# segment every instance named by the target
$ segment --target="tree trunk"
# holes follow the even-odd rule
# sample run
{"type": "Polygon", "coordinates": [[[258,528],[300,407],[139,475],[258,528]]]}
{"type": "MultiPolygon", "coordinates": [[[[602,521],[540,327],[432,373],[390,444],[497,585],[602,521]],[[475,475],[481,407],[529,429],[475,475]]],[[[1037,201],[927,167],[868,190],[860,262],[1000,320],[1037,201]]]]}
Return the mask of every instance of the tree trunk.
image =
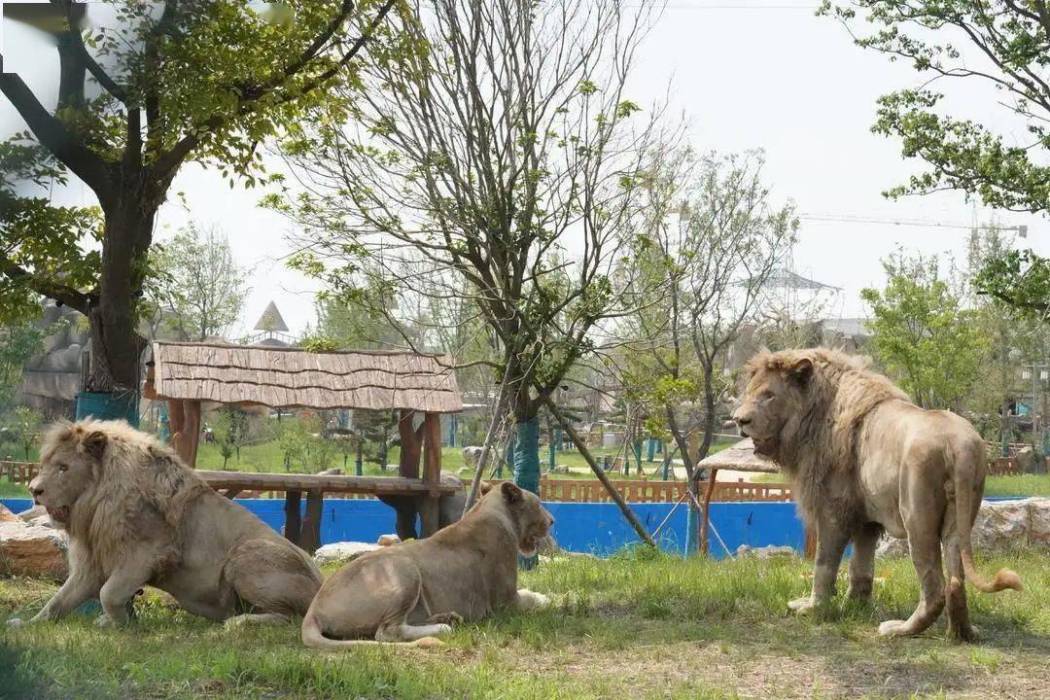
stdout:
{"type": "Polygon", "coordinates": [[[141,292],[144,270],[144,257],[151,241],[155,208],[141,204],[145,197],[140,191],[132,190],[119,202],[110,204],[106,209],[98,303],[89,312],[92,340],[91,369],[85,389],[94,392],[138,392],[140,380],[140,357],[146,343],[137,331],[134,306],[141,292]]]}

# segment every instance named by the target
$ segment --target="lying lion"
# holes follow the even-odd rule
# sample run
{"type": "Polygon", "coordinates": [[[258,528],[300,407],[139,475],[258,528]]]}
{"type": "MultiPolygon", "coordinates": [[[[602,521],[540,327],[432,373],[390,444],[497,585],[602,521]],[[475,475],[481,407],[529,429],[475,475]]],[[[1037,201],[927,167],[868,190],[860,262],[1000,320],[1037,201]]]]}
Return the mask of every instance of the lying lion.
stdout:
{"type": "Polygon", "coordinates": [[[906,537],[921,586],[920,603],[909,619],[885,621],[878,628],[881,635],[914,635],[923,632],[939,617],[947,601],[949,634],[960,641],[973,639],[963,582],[966,578],[982,592],[1022,588],[1017,574],[1004,568],[989,583],[976,572],[972,559],[971,530],[983,496],[986,455],[983,440],[967,421],[951,412],[920,409],[886,378],[867,369],[865,361],[834,351],[820,348],[757,354],[747,365],[749,380],[741,405],[733,415],[743,434],[752,437],[756,453],[776,460],[791,478],[802,516],[817,535],[816,564],[812,594],[789,605],[801,612],[828,601],[834,594],[837,573],[846,545],[852,541],[854,552],[849,565],[849,596],[864,599],[872,594],[875,546],[883,530],[898,538],[906,537]],[[942,570],[942,543],[949,576],[947,588],[942,570]]]}
{"type": "Polygon", "coordinates": [[[422,645],[437,643],[435,636],[450,632],[450,622],[480,619],[499,607],[514,606],[524,611],[548,605],[548,599],[540,594],[517,588],[518,554],[532,557],[554,521],[537,496],[509,482],[489,491],[462,520],[423,540],[411,541],[365,554],[345,566],[326,581],[312,603],[302,623],[302,640],[309,648],[338,649],[360,644],[399,643],[422,645]]]}
{"type": "Polygon", "coordinates": [[[41,471],[29,486],[35,502],[45,507],[53,523],[69,532],[69,575],[63,586],[32,621],[60,618],[89,599],[100,599],[103,609],[100,624],[127,622],[132,598],[147,583],[169,593],[188,611],[217,621],[239,616],[230,622],[274,621],[304,614],[321,583],[321,575],[310,558],[247,510],[215,492],[166,447],[123,422],[86,420],[75,424],[59,423],[46,435],[41,454],[41,471]]]}

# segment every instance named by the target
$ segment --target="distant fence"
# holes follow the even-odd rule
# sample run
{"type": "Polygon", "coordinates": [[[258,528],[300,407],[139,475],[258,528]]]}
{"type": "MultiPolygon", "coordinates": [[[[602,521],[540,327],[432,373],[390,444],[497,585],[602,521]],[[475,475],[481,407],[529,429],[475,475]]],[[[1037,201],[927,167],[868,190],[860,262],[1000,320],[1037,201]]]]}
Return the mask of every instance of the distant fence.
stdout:
{"type": "MultiPolygon", "coordinates": [[[[748,482],[739,480],[735,482],[717,480],[712,496],[714,502],[789,502],[793,500],[790,484],[769,482],[748,482]]],[[[554,479],[541,477],[540,494],[545,501],[574,503],[604,503],[612,500],[600,482],[587,479],[554,479]]],[[[685,498],[686,481],[615,480],[611,480],[626,501],[633,503],[674,503],[685,498]]],[[[0,461],[0,474],[13,483],[28,484],[38,470],[38,464],[27,462],[0,461]]],[[[1015,457],[991,459],[988,466],[988,475],[1014,475],[1023,473],[1015,457]]],[[[326,494],[326,498],[361,500],[374,500],[374,496],[369,494],[334,493],[326,494]]],[[[244,491],[238,494],[241,498],[256,498],[279,497],[277,493],[244,491]]],[[[709,485],[705,480],[698,485],[703,494],[709,485]]]]}

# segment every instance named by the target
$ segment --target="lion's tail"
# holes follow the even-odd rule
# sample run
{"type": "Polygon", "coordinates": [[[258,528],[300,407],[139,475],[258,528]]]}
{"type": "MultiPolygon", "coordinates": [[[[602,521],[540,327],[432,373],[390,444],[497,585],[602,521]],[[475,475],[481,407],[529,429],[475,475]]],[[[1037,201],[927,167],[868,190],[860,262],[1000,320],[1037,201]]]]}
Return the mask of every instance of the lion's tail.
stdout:
{"type": "Polygon", "coordinates": [[[971,534],[975,514],[974,485],[981,477],[980,473],[982,462],[985,458],[983,445],[979,445],[963,454],[957,454],[950,447],[946,452],[947,459],[954,461],[953,469],[955,490],[956,526],[963,568],[966,578],[978,589],[983,592],[996,592],[1006,589],[1023,590],[1021,578],[1013,571],[1005,568],[999,570],[990,582],[981,576],[977,571],[973,561],[971,534]]]}
{"type": "Polygon", "coordinates": [[[354,647],[367,645],[406,646],[428,648],[444,646],[444,642],[434,637],[426,637],[410,642],[383,642],[365,639],[337,640],[323,636],[322,628],[311,606],[303,620],[301,631],[301,637],[304,645],[310,648],[326,650],[343,650],[354,647]]]}

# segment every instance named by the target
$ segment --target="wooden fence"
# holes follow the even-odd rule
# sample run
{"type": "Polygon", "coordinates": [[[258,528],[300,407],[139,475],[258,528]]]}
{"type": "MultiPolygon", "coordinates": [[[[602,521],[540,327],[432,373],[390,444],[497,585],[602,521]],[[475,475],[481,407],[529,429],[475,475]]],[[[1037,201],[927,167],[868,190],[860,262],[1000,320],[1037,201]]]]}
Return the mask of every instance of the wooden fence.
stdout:
{"type": "MultiPolygon", "coordinates": [[[[793,500],[790,484],[767,482],[747,482],[739,480],[735,482],[717,480],[712,497],[712,501],[725,502],[755,501],[784,502],[793,500]]],[[[540,484],[541,495],[544,500],[558,502],[607,502],[611,500],[602,485],[597,481],[586,479],[555,479],[543,477],[540,484]]],[[[686,488],[685,481],[669,481],[621,480],[615,479],[613,483],[627,502],[646,503],[677,502],[683,498],[686,488]]],[[[38,467],[36,463],[0,461],[0,475],[15,483],[28,484],[35,474],[38,467]]],[[[1008,475],[1021,473],[1016,458],[998,458],[989,462],[989,475],[1008,475]]],[[[326,494],[327,498],[371,499],[375,497],[369,494],[347,493],[326,494]]],[[[238,495],[243,498],[283,497],[283,494],[245,491],[238,495]]],[[[704,493],[708,482],[700,482],[700,492],[704,493]]]]}

